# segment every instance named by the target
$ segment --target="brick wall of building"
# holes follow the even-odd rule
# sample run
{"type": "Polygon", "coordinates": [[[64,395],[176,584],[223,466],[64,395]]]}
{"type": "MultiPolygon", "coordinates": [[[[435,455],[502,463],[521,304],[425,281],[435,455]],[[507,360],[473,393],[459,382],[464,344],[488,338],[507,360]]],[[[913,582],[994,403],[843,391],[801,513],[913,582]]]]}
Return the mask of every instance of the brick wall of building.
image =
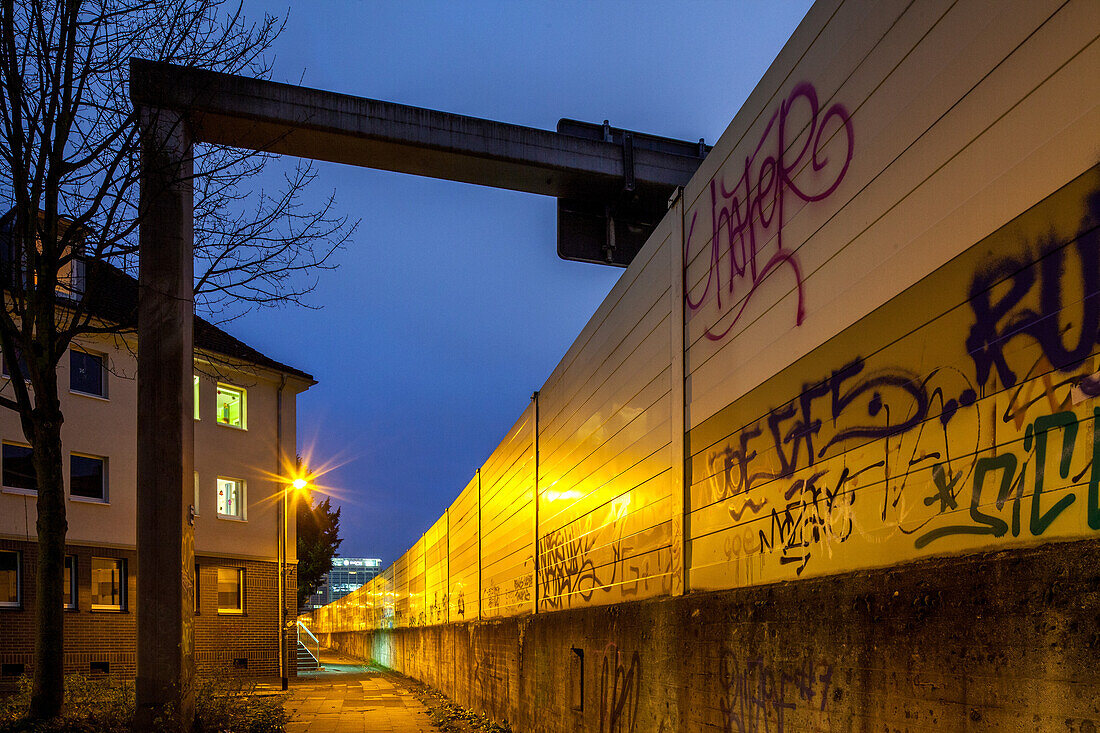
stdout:
{"type": "MultiPolygon", "coordinates": [[[[278,564],[198,555],[199,603],[194,625],[196,670],[201,674],[230,672],[253,677],[274,677],[278,675],[278,642],[280,622],[277,606],[278,564]],[[239,616],[217,613],[217,567],[236,567],[245,569],[245,612],[239,616]]],[[[129,679],[136,675],[136,622],[137,564],[135,551],[103,547],[70,545],[66,552],[77,557],[78,608],[65,612],[65,673],[91,673],[93,663],[107,663],[110,674],[129,679]],[[91,611],[91,562],[93,557],[124,558],[127,570],[127,604],[123,611],[91,611]]],[[[30,674],[33,670],[35,580],[37,545],[33,542],[0,539],[0,550],[16,550],[22,554],[22,608],[0,610],[0,662],[6,674],[0,676],[0,690],[12,689],[20,672],[30,674]]],[[[295,619],[296,575],[292,566],[287,587],[288,618],[295,619]]],[[[287,636],[289,674],[294,677],[296,637],[291,629],[287,636]]]]}
{"type": "Polygon", "coordinates": [[[1096,731],[1100,714],[1100,541],[1090,540],[1023,550],[932,560],[897,568],[862,571],[831,577],[481,622],[376,631],[333,633],[328,642],[347,653],[376,660],[437,687],[460,703],[509,723],[517,732],[638,731],[1023,731],[1096,731]]]}
{"type": "MultiPolygon", "coordinates": [[[[277,607],[278,563],[248,561],[199,555],[196,559],[199,566],[199,606],[194,625],[196,669],[200,674],[227,671],[253,676],[270,677],[279,676],[278,644],[281,621],[277,607]],[[239,615],[219,614],[217,608],[217,571],[219,567],[243,568],[245,572],[246,594],[244,614],[239,615]]],[[[292,570],[288,584],[288,618],[294,620],[295,576],[292,570]]],[[[292,630],[287,633],[288,659],[292,676],[296,660],[294,635],[292,630]]]]}

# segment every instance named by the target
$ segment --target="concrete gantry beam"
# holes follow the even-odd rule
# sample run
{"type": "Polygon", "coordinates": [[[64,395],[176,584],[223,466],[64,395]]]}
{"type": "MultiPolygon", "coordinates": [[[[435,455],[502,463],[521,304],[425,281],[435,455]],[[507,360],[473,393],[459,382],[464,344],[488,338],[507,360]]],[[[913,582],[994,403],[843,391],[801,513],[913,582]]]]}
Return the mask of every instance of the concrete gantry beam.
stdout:
{"type": "Polygon", "coordinates": [[[131,96],[135,104],[187,111],[194,140],[551,196],[558,198],[558,252],[562,258],[627,266],[665,212],[671,192],[689,181],[708,149],[705,145],[561,119],[556,132],[273,82],[162,63],[137,60],[131,61],[131,96]]]}
{"type": "Polygon", "coordinates": [[[260,80],[133,59],[131,63],[130,94],[142,124],[142,218],[139,237],[138,390],[138,631],[137,728],[150,729],[159,710],[174,709],[181,730],[188,728],[193,710],[193,530],[188,509],[193,475],[193,350],[193,193],[191,181],[193,143],[213,143],[503,188],[558,197],[559,255],[625,266],[666,210],[669,193],[689,180],[707,150],[706,146],[566,120],[553,132],[260,80]],[[562,252],[562,237],[586,243],[577,256],[562,252]]]}
{"type": "MultiPolygon", "coordinates": [[[[625,177],[622,144],[325,91],[161,63],[134,60],[131,66],[131,97],[135,103],[187,110],[195,140],[213,143],[565,198],[578,198],[619,192],[625,177]]],[[[698,166],[701,158],[637,147],[633,151],[634,176],[638,189],[653,185],[671,189],[686,183],[698,166]]]]}

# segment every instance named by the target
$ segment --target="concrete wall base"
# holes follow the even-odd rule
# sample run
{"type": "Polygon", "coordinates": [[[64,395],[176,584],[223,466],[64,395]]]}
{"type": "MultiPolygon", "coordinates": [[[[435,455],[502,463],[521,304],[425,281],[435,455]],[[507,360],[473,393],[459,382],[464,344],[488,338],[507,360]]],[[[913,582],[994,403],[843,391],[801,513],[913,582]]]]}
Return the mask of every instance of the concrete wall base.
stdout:
{"type": "Polygon", "coordinates": [[[442,690],[457,702],[508,724],[516,731],[951,731],[964,730],[1096,732],[1100,717],[1100,541],[1090,540],[1015,551],[935,560],[903,566],[766,586],[486,621],[413,628],[335,633],[321,640],[348,654],[376,661],[442,690]]]}

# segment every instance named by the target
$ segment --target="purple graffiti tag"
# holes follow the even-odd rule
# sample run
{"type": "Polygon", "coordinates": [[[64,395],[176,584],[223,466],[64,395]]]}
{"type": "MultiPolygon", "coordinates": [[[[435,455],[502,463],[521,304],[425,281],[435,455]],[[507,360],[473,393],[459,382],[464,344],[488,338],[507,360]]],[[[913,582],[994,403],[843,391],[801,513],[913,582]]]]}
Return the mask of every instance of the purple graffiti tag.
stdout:
{"type": "Polygon", "coordinates": [[[834,104],[820,114],[817,91],[809,82],[803,82],[795,87],[771,117],[753,153],[745,159],[744,171],[731,189],[719,175],[710,182],[712,232],[710,240],[710,263],[701,295],[694,299],[686,275],[698,213],[693,211],[684,245],[685,297],[689,310],[696,311],[713,297],[720,321],[731,315],[723,309],[735,306],[730,320],[720,331],[708,326],[705,335],[712,340],[721,340],[729,333],[766,277],[774,271],[787,267],[793,275],[798,295],[796,325],[801,325],[805,314],[802,274],[795,252],[785,247],[783,240],[784,202],[788,190],[804,202],[819,202],[832,194],[845,176],[852,159],[854,143],[853,127],[849,114],[842,104],[834,104]],[[822,154],[822,147],[833,136],[830,131],[845,135],[844,163],[831,179],[827,173],[823,189],[815,193],[796,180],[808,165],[816,175],[828,168],[831,160],[822,154]],[[808,105],[805,142],[797,152],[787,149],[791,128],[801,124],[802,114],[795,120],[791,113],[808,105]],[[725,287],[727,305],[723,306],[723,275],[719,262],[724,253],[730,257],[725,287]],[[839,128],[829,126],[834,117],[839,121],[839,128]],[[767,155],[761,159],[761,152],[767,148],[767,155]]]}

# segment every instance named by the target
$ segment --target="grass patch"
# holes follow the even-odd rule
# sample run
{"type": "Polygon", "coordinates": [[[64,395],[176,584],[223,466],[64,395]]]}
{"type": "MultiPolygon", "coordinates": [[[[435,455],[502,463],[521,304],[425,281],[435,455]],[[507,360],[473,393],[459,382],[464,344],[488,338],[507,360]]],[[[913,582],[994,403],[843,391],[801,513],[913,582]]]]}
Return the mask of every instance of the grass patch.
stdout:
{"type": "MultiPolygon", "coordinates": [[[[134,683],[105,676],[68,675],[65,679],[66,703],[62,716],[48,721],[29,721],[25,716],[30,700],[31,683],[29,677],[22,677],[16,694],[0,699],[0,733],[131,733],[134,710],[134,683]]],[[[283,733],[288,718],[283,706],[286,695],[257,694],[255,682],[224,676],[198,679],[196,683],[196,733],[219,733],[223,731],[238,733],[283,733]]]]}

